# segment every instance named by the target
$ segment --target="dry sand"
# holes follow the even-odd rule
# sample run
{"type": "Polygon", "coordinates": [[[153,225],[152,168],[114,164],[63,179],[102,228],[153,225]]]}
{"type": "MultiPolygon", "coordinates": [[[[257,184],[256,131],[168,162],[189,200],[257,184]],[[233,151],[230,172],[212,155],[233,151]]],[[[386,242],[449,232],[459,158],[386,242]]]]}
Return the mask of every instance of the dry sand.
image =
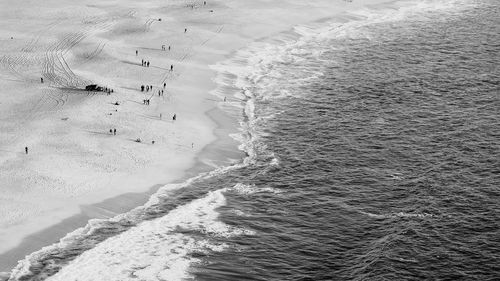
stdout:
{"type": "MultiPolygon", "coordinates": [[[[64,222],[72,229],[81,223],[71,224],[69,219],[84,211],[86,219],[93,217],[110,217],[145,200],[144,195],[132,200],[108,200],[123,194],[142,193],[154,190],[153,186],[178,180],[199,170],[188,171],[198,162],[226,165],[231,158],[238,157],[236,142],[221,138],[235,130],[236,122],[216,110],[222,99],[209,93],[215,86],[213,80],[216,73],[209,67],[256,40],[289,30],[292,26],[321,20],[361,6],[363,1],[318,0],[314,1],[285,0],[281,1],[253,0],[204,1],[169,0],[165,1],[95,0],[71,1],[67,0],[29,1],[3,0],[0,4],[0,158],[0,254],[13,251],[26,237],[31,237],[30,248],[20,248],[13,257],[28,254],[33,249],[57,241],[61,232],[48,232],[39,239],[34,234],[64,222]],[[92,83],[112,88],[115,93],[88,92],[81,89],[92,83]],[[153,85],[153,92],[140,92],[140,85],[153,85]],[[167,85],[162,96],[157,95],[165,81],[167,85]],[[150,67],[141,66],[142,59],[150,62],[150,67]],[[99,204],[89,210],[88,206],[104,201],[110,204],[99,204]],[[143,105],[143,99],[150,99],[150,105],[143,105]],[[113,207],[123,201],[124,208],[113,207]],[[110,134],[109,130],[115,128],[118,134],[110,134]],[[29,147],[29,154],[25,155],[24,146],[29,147]],[[218,138],[217,145],[208,146],[218,138]],[[173,113],[177,115],[177,121],[172,120],[173,113]],[[139,137],[142,143],[134,142],[139,137]]],[[[16,261],[0,259],[2,270],[16,261]]]]}

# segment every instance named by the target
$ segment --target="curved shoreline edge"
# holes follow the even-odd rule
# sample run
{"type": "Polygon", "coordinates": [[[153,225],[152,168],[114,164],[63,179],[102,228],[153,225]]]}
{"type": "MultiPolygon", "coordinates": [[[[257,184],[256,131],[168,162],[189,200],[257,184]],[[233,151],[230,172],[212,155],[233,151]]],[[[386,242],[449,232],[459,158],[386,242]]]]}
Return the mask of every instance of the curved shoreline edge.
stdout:
{"type": "MultiPolygon", "coordinates": [[[[2,264],[2,259],[16,259],[30,253],[44,245],[49,245],[55,242],[49,239],[45,240],[43,237],[51,236],[52,237],[56,236],[60,237],[74,229],[80,227],[85,226],[89,219],[102,217],[109,218],[121,213],[126,212],[147,202],[151,196],[163,185],[159,184],[149,188],[148,192],[130,193],[123,194],[103,201],[95,204],[80,206],[84,211],[40,232],[31,235],[23,240],[22,244],[4,254],[0,255],[0,264],[2,264]]],[[[213,129],[216,139],[204,147],[196,156],[196,162],[186,170],[180,180],[177,180],[172,183],[178,183],[199,174],[213,169],[213,167],[204,160],[209,159],[213,161],[230,163],[226,159],[243,158],[242,152],[237,149],[238,143],[228,135],[232,132],[236,132],[238,124],[230,117],[215,105],[204,113],[216,124],[213,129]]],[[[281,26],[275,30],[267,31],[270,35],[287,30],[302,22],[297,22],[287,27],[281,26]]],[[[248,40],[240,40],[238,48],[234,49],[231,53],[245,46],[248,40]]],[[[302,19],[303,24],[317,19],[302,19]]],[[[249,41],[259,41],[258,37],[255,37],[249,41]]]]}
{"type": "Polygon", "coordinates": [[[88,225],[89,220],[94,219],[108,219],[118,215],[126,213],[147,203],[150,199],[159,189],[167,184],[180,184],[191,178],[202,173],[216,169],[207,164],[206,160],[215,160],[218,162],[224,162],[239,156],[243,158],[243,154],[238,148],[238,143],[230,137],[228,130],[234,130],[234,124],[230,124],[232,120],[221,110],[216,106],[204,113],[217,124],[214,133],[217,138],[206,146],[198,153],[196,162],[189,168],[185,172],[179,179],[168,183],[154,185],[147,192],[129,193],[125,193],[98,203],[80,206],[81,212],[63,220],[56,224],[26,237],[22,241],[18,246],[4,253],[0,254],[0,263],[3,267],[0,270],[0,278],[11,270],[27,255],[43,248],[57,243],[69,234],[78,229],[88,225]]]}

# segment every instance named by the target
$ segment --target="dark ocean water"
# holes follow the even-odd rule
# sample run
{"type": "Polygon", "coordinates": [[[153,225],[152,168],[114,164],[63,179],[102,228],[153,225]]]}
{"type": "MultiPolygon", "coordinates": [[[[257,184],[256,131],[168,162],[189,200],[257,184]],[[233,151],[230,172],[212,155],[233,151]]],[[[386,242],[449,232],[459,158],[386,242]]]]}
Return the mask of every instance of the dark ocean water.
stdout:
{"type": "Polygon", "coordinates": [[[231,60],[218,66],[221,71],[219,95],[236,94],[223,108],[241,120],[242,130],[237,136],[248,156],[242,163],[191,180],[183,184],[167,186],[145,207],[111,220],[95,220],[86,229],[77,231],[60,244],[34,254],[15,271],[12,280],[73,280],[461,280],[500,280],[500,70],[500,1],[453,0],[449,1],[412,1],[420,4],[362,11],[323,28],[299,27],[277,39],[242,50],[231,60]]]}
{"type": "Polygon", "coordinates": [[[264,133],[259,142],[265,145],[266,153],[258,154],[257,163],[232,174],[237,182],[251,188],[254,192],[227,193],[227,205],[221,209],[221,220],[230,225],[255,230],[256,235],[219,240],[230,245],[227,250],[209,255],[195,273],[200,280],[392,280],[415,279],[438,280],[500,280],[500,3],[496,1],[469,1],[464,8],[405,14],[402,20],[389,20],[358,27],[351,36],[325,40],[310,48],[321,48],[321,53],[294,54],[297,58],[274,65],[270,76],[257,81],[251,90],[255,96],[255,114],[257,118],[280,112],[259,122],[257,131],[264,133]],[[295,80],[304,69],[324,73],[321,77],[305,82],[295,80]],[[269,98],[284,89],[288,92],[286,97],[269,98]],[[279,164],[269,164],[269,152],[278,159],[279,164]]]}

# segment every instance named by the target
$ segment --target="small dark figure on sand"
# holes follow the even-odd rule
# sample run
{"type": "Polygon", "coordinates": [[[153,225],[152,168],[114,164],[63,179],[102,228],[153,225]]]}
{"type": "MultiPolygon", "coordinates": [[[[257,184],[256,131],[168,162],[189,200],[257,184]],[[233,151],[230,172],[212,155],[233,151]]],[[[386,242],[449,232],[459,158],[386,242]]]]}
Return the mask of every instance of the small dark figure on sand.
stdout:
{"type": "Polygon", "coordinates": [[[164,89],[166,87],[166,83],[164,83],[163,86],[164,89]]]}
{"type": "Polygon", "coordinates": [[[111,129],[109,130],[110,134],[113,134],[113,130],[111,129]]]}
{"type": "Polygon", "coordinates": [[[41,79],[41,83],[44,83],[43,77],[39,78],[41,79]]]}
{"type": "Polygon", "coordinates": [[[170,70],[171,71],[173,71],[173,65],[171,65],[170,70]]]}
{"type": "Polygon", "coordinates": [[[144,85],[141,85],[141,92],[143,92],[145,87],[144,85]]]}
{"type": "Polygon", "coordinates": [[[168,48],[169,52],[171,49],[171,47],[169,45],[168,48]]]}
{"type": "Polygon", "coordinates": [[[187,28],[185,28],[184,32],[186,33],[187,32],[187,28]]]}
{"type": "Polygon", "coordinates": [[[116,129],[117,128],[113,129],[113,134],[116,135],[116,129]]]}
{"type": "Polygon", "coordinates": [[[174,114],[172,119],[173,119],[174,122],[176,119],[176,114],[174,114]]]}
{"type": "Polygon", "coordinates": [[[149,85],[146,86],[146,91],[149,91],[149,85]]]}
{"type": "Polygon", "coordinates": [[[28,147],[25,147],[25,154],[28,154],[28,147]]]}
{"type": "Polygon", "coordinates": [[[137,57],[138,54],[138,50],[135,51],[137,57]]]}

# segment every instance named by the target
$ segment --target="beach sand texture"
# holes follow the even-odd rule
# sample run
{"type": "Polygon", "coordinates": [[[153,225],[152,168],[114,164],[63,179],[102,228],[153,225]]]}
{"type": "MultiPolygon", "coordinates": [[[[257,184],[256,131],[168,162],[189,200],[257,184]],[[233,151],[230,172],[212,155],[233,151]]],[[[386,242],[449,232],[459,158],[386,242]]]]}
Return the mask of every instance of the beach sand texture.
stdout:
{"type": "MultiPolygon", "coordinates": [[[[199,162],[223,164],[238,156],[236,143],[220,142],[222,155],[211,153],[200,154],[204,147],[217,140],[217,132],[226,134],[235,130],[235,122],[214,112],[225,95],[215,96],[209,93],[215,86],[213,80],[216,72],[209,67],[252,42],[290,29],[294,25],[317,21],[338,15],[349,9],[358,9],[368,1],[353,2],[325,0],[309,1],[290,0],[277,1],[257,0],[204,1],[169,0],[165,1],[88,1],[51,0],[47,1],[23,1],[5,0],[0,3],[0,146],[0,254],[13,251],[26,237],[31,236],[31,248],[41,247],[53,243],[62,237],[37,237],[33,235],[83,211],[88,218],[111,217],[134,206],[145,198],[123,202],[115,200],[113,204],[125,204],[120,208],[101,204],[93,208],[84,207],[124,194],[148,192],[156,185],[176,181],[187,175],[187,171],[199,162]],[[87,84],[95,84],[113,89],[113,93],[84,91],[87,84]],[[153,91],[141,92],[140,85],[152,85],[153,91]],[[141,66],[141,60],[150,61],[150,67],[141,66]],[[116,129],[116,134],[110,133],[110,129],[116,129]]],[[[33,250],[25,249],[0,259],[0,271],[11,268],[19,258],[33,250]]]]}

